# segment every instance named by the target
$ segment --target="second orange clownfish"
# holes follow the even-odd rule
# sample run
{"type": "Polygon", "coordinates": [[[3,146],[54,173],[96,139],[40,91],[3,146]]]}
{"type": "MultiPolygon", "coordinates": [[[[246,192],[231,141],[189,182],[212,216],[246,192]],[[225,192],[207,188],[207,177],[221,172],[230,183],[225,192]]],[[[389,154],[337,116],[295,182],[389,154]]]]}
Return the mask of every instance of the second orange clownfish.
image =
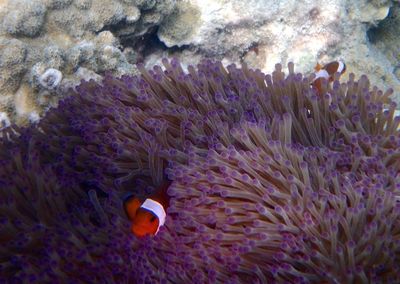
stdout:
{"type": "Polygon", "coordinates": [[[138,237],[144,237],[147,235],[153,236],[157,234],[160,227],[164,225],[166,218],[166,210],[169,204],[169,197],[167,193],[167,190],[171,183],[171,181],[164,181],[153,195],[144,200],[138,198],[132,195],[128,195],[125,199],[123,205],[128,218],[132,221],[131,228],[131,232],[138,237]]]}
{"type": "Polygon", "coordinates": [[[328,82],[332,82],[335,73],[339,73],[342,75],[346,70],[346,66],[344,62],[340,61],[333,61],[323,66],[319,64],[316,65],[314,75],[315,73],[315,77],[311,85],[316,88],[317,91],[320,96],[323,92],[322,87],[322,81],[325,80],[328,82]]]}

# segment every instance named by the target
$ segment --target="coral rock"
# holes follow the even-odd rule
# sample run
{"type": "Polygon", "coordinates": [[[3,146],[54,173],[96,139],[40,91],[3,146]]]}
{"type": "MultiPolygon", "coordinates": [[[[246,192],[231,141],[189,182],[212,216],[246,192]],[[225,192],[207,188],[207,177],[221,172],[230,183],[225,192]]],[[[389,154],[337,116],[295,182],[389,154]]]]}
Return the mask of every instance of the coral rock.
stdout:
{"type": "Polygon", "coordinates": [[[62,79],[62,73],[58,70],[53,68],[49,68],[40,76],[39,81],[39,82],[43,88],[48,89],[55,89],[60,83],[62,79]]]}

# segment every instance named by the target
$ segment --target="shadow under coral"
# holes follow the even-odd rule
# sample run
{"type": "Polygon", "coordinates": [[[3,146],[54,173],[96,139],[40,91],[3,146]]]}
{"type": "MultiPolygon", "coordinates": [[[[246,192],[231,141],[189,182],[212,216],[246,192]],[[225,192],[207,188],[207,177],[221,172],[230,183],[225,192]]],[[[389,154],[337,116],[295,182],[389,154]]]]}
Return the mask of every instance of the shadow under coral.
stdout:
{"type": "Polygon", "coordinates": [[[394,117],[395,104],[390,100],[391,89],[384,93],[370,86],[366,76],[343,83],[336,78],[332,85],[325,85],[321,97],[309,86],[312,79],[295,73],[293,64],[289,64],[287,77],[279,64],[271,76],[260,71],[232,65],[224,68],[221,63],[207,60],[185,72],[175,59],[149,70],[140,65],[141,76],[116,78],[107,75],[102,83],[83,82],[55,109],[50,110],[37,126],[25,129],[11,128],[3,130],[0,148],[1,221],[0,278],[14,282],[66,280],[73,282],[128,283],[261,283],[278,282],[319,283],[327,280],[334,283],[378,281],[395,283],[400,281],[400,148],[399,117],[394,117]],[[129,225],[123,212],[121,197],[128,191],[145,197],[167,177],[173,181],[169,191],[171,201],[166,224],[155,237],[138,240],[129,233],[129,225]]]}

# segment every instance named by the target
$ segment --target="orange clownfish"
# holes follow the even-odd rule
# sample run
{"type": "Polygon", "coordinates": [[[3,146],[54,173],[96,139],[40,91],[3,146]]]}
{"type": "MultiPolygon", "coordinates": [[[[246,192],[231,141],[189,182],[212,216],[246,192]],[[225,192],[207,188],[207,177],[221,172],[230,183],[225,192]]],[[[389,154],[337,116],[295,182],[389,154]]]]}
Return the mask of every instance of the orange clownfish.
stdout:
{"type": "Polygon", "coordinates": [[[323,66],[319,64],[316,65],[315,70],[315,77],[312,83],[312,86],[316,88],[318,92],[321,96],[323,92],[322,87],[322,83],[323,79],[327,80],[328,82],[332,82],[334,74],[337,73],[343,74],[346,70],[346,66],[344,62],[340,61],[333,61],[323,66]]]}
{"type": "Polygon", "coordinates": [[[155,236],[158,232],[160,227],[164,225],[166,217],[166,210],[169,204],[169,197],[167,194],[167,190],[171,182],[166,180],[158,189],[156,193],[144,200],[137,198],[132,195],[128,195],[125,199],[123,205],[128,218],[132,221],[131,230],[134,235],[138,237],[143,237],[147,235],[155,236]]]}

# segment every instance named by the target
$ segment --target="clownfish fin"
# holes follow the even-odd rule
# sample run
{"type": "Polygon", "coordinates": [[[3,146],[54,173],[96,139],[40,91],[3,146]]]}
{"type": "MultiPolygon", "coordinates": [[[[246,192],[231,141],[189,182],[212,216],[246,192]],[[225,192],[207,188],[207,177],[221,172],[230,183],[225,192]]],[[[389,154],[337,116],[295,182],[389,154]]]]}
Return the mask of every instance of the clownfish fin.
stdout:
{"type": "Polygon", "coordinates": [[[323,67],[323,65],[322,65],[318,63],[317,63],[314,68],[315,71],[318,71],[322,69],[323,67]]]}
{"type": "Polygon", "coordinates": [[[168,194],[167,191],[172,182],[173,181],[167,180],[165,180],[158,188],[156,192],[151,196],[149,198],[154,200],[158,202],[164,206],[166,209],[169,205],[169,199],[170,199],[168,194]]]}
{"type": "Polygon", "coordinates": [[[319,78],[315,80],[312,84],[312,86],[316,89],[318,94],[321,95],[322,93],[322,78],[319,78]]]}
{"type": "Polygon", "coordinates": [[[312,83],[311,84],[317,91],[318,94],[321,95],[325,92],[327,82],[329,82],[330,77],[327,71],[323,69],[319,70],[320,71],[315,72],[315,77],[312,83]]]}

